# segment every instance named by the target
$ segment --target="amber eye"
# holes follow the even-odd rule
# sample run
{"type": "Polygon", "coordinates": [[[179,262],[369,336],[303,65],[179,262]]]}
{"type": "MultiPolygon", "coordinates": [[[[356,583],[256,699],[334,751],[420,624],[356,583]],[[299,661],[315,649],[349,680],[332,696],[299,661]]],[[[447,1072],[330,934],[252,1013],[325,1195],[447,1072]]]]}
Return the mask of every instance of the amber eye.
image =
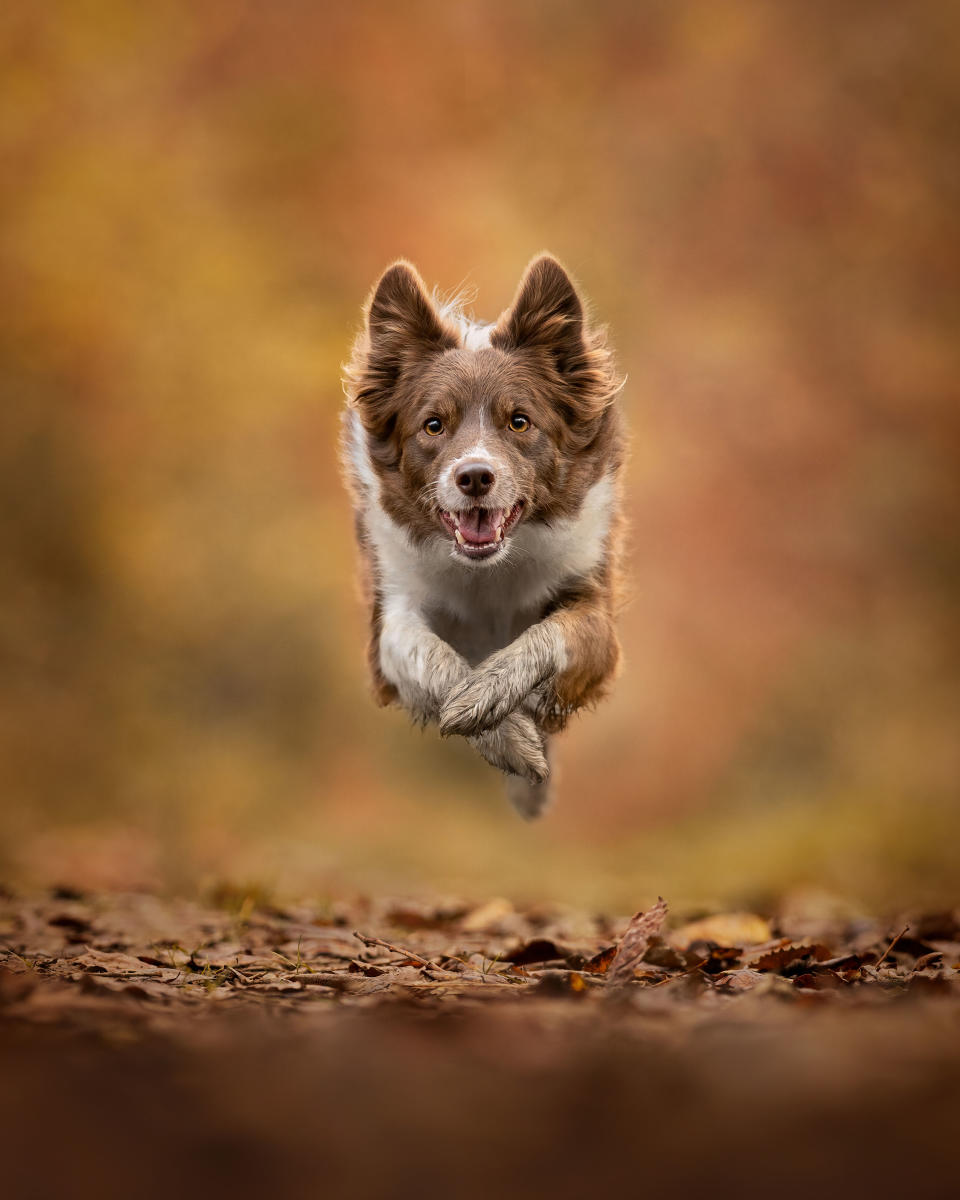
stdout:
{"type": "Polygon", "coordinates": [[[509,423],[510,429],[516,432],[522,432],[528,429],[530,425],[529,419],[522,412],[516,412],[511,417],[509,423]]]}
{"type": "Polygon", "coordinates": [[[436,417],[431,417],[424,422],[423,428],[426,433],[431,436],[436,436],[443,432],[444,427],[442,421],[436,417]]]}

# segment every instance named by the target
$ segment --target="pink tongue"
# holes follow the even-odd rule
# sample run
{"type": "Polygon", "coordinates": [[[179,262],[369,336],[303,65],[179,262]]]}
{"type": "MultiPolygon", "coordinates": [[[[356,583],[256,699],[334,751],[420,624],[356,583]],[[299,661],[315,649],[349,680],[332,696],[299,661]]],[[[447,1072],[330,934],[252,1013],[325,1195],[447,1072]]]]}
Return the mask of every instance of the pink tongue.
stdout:
{"type": "Polygon", "coordinates": [[[457,514],[459,530],[465,542],[475,545],[488,543],[495,540],[495,529],[502,521],[505,511],[501,509],[493,509],[489,510],[477,508],[457,514]]]}

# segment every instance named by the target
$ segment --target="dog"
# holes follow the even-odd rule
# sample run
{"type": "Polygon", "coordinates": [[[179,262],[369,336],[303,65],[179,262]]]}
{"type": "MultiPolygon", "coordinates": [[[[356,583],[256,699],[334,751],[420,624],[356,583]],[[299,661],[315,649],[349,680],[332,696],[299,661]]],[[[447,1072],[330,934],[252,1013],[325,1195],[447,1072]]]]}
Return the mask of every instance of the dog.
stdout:
{"type": "Polygon", "coordinates": [[[577,711],[601,698],[617,669],[621,653],[615,629],[623,535],[620,494],[625,445],[618,381],[604,330],[590,324],[572,278],[554,257],[542,254],[528,265],[511,306],[492,324],[469,319],[460,301],[444,302],[429,293],[415,267],[402,259],[389,267],[369,295],[364,324],[345,370],[342,456],[354,510],[364,592],[370,615],[369,666],[379,704],[399,703],[421,724],[436,723],[442,736],[463,735],[487,762],[508,775],[508,794],[518,813],[528,818],[541,814],[549,795],[548,741],[577,711]]]}

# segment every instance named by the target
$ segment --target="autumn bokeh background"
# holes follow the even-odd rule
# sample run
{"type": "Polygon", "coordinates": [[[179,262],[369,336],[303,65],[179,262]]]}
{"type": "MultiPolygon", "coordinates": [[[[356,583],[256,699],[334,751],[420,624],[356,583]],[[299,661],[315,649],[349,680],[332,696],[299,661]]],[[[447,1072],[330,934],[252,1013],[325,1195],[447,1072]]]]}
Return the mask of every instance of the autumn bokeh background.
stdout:
{"type": "Polygon", "coordinates": [[[202,889],[218,882],[315,895],[385,886],[634,906],[658,892],[692,903],[750,901],[798,884],[842,892],[871,905],[954,896],[960,861],[958,640],[960,467],[956,130],[960,113],[952,4],[572,3],[211,3],[11,5],[3,13],[0,475],[3,588],[0,594],[0,867],[10,880],[202,889]],[[478,316],[493,317],[508,303],[527,258],[546,247],[566,261],[614,332],[632,430],[630,603],[622,621],[627,666],[613,699],[562,739],[560,802],[543,823],[523,827],[505,807],[495,775],[462,750],[373,707],[365,688],[362,613],[354,591],[351,519],[335,461],[341,370],[366,291],[387,261],[404,254],[441,288],[476,287],[478,316]]]}

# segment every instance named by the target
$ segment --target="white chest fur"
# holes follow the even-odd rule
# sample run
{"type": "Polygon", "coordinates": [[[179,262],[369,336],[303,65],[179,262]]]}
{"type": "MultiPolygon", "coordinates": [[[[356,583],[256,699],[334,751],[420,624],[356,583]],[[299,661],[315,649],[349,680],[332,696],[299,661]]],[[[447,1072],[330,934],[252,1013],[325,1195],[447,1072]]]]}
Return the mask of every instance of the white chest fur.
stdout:
{"type": "Polygon", "coordinates": [[[448,537],[438,530],[437,539],[417,546],[382,508],[376,476],[369,461],[364,433],[358,419],[352,413],[348,446],[351,465],[364,502],[363,516],[384,608],[396,612],[401,609],[424,620],[432,630],[473,664],[510,642],[541,617],[544,606],[570,582],[592,571],[602,560],[610,527],[615,487],[610,476],[602,477],[587,493],[577,516],[548,526],[533,522],[520,525],[493,562],[469,562],[455,552],[448,537]]]}

